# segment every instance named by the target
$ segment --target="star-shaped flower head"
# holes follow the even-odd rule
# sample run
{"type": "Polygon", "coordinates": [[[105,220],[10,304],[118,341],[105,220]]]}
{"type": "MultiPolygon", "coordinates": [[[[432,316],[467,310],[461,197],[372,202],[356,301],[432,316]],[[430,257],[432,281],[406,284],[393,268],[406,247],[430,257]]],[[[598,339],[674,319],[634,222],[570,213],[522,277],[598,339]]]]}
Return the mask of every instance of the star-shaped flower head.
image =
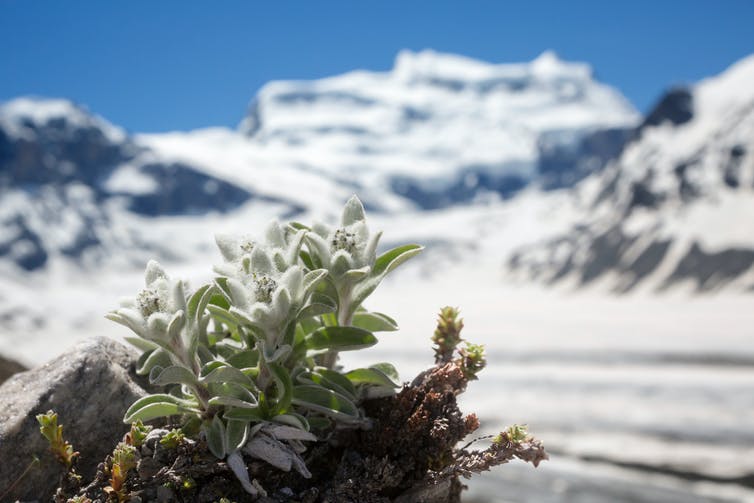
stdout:
{"type": "Polygon", "coordinates": [[[278,247],[270,249],[261,245],[254,248],[249,259],[249,273],[239,277],[227,279],[227,287],[231,305],[229,311],[246,324],[257,330],[266,349],[273,352],[282,345],[287,337],[295,327],[296,315],[305,304],[315,284],[327,274],[325,270],[317,270],[306,273],[300,264],[290,265],[282,271],[278,266],[284,258],[278,247]]]}
{"type": "Polygon", "coordinates": [[[182,328],[185,324],[186,300],[183,281],[171,279],[158,262],[152,260],[147,265],[145,276],[145,288],[141,289],[135,297],[123,300],[120,308],[107,314],[108,318],[128,327],[142,339],[134,338],[126,338],[129,342],[142,349],[153,349],[157,346],[170,350],[174,350],[184,343],[180,340],[182,328]]]}
{"type": "Polygon", "coordinates": [[[353,314],[389,272],[409,258],[421,252],[423,247],[416,245],[405,245],[391,250],[378,257],[376,251],[382,232],[370,233],[366,223],[364,208],[358,197],[354,196],[345,205],[341,220],[341,226],[333,230],[323,225],[315,225],[306,236],[311,266],[327,269],[337,292],[338,314],[338,324],[343,325],[350,325],[353,314]]]}
{"type": "Polygon", "coordinates": [[[239,236],[224,234],[215,235],[217,245],[226,263],[214,267],[215,272],[225,277],[241,277],[250,273],[252,269],[251,261],[253,250],[259,246],[266,248],[278,271],[282,272],[292,265],[297,264],[299,251],[305,234],[305,230],[297,230],[287,227],[283,227],[276,221],[272,221],[268,227],[265,234],[266,241],[262,243],[254,240],[248,235],[239,236]]]}
{"type": "Polygon", "coordinates": [[[337,283],[347,276],[351,279],[356,279],[369,275],[375,263],[377,246],[382,232],[371,234],[367,226],[364,207],[356,195],[349,199],[344,208],[341,219],[341,226],[335,229],[331,229],[321,224],[316,224],[306,236],[312,255],[313,262],[318,266],[327,269],[337,283]]]}

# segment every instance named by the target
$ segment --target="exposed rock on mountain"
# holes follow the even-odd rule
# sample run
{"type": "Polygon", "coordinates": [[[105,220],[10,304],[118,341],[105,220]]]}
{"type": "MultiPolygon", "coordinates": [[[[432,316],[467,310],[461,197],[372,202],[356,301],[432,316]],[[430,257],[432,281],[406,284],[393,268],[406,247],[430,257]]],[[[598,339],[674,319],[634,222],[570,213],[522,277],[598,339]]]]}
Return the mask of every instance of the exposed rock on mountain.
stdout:
{"type": "Polygon", "coordinates": [[[721,75],[706,80],[687,90],[675,89],[665,96],[632,135],[632,141],[625,146],[619,158],[576,188],[583,204],[580,220],[570,232],[519,249],[509,260],[509,267],[519,275],[550,283],[570,279],[582,286],[602,279],[615,291],[627,291],[645,282],[652,288],[663,290],[686,283],[698,290],[716,290],[733,284],[749,290],[754,284],[754,237],[750,221],[742,215],[750,215],[754,209],[754,119],[754,56],[734,65],[721,75]]]}
{"type": "Polygon", "coordinates": [[[124,226],[122,207],[133,213],[148,216],[200,214],[212,211],[230,211],[253,197],[249,191],[201,172],[192,166],[149,160],[149,151],[138,145],[120,129],[65,100],[41,100],[21,98],[0,106],[0,193],[3,203],[0,213],[0,255],[26,271],[45,267],[51,254],[80,259],[85,255],[101,254],[104,248],[138,244],[138,239],[114,236],[114,227],[124,226]]]}

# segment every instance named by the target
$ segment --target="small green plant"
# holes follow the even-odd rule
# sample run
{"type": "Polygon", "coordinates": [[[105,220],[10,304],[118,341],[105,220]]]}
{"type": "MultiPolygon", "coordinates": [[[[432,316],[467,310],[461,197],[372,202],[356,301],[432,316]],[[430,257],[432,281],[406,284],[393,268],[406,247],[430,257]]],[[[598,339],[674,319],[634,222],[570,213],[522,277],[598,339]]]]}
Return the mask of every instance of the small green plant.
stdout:
{"type": "Polygon", "coordinates": [[[65,469],[71,469],[75,460],[79,453],[74,451],[73,446],[63,438],[63,426],[58,424],[58,415],[53,410],[46,413],[37,415],[36,418],[40,426],[40,433],[49,441],[50,450],[57,460],[67,468],[65,469]]]}
{"type": "Polygon", "coordinates": [[[183,432],[179,429],[172,429],[160,439],[160,444],[169,449],[175,449],[185,441],[185,436],[183,432]]]}
{"type": "Polygon", "coordinates": [[[144,425],[141,420],[135,420],[131,425],[131,429],[126,435],[125,442],[137,448],[142,446],[148,434],[153,428],[152,426],[148,425],[144,425]]]}
{"type": "Polygon", "coordinates": [[[122,442],[117,445],[112,454],[112,460],[110,470],[110,475],[109,486],[105,488],[105,491],[116,496],[119,502],[126,500],[126,493],[124,485],[129,471],[136,468],[136,447],[122,442]]]}
{"type": "Polygon", "coordinates": [[[369,423],[359,406],[365,398],[390,395],[401,384],[394,366],[384,362],[346,372],[338,365],[338,353],[370,347],[377,342],[375,332],[398,330],[395,320],[384,314],[367,310],[364,303],[390,272],[423,249],[417,245],[403,245],[378,255],[376,250],[382,233],[369,231],[362,203],[355,196],[346,203],[339,227],[332,228],[319,224],[310,227],[294,222],[284,225],[272,222],[262,240],[224,235],[215,238],[224,262],[214,267],[215,279],[191,291],[183,281],[170,278],[160,265],[153,261],[147,265],[144,289],[107,316],[137,334],[126,339],[143,352],[138,362],[138,373],[149,375],[150,383],[166,387],[166,392],[147,396],[134,403],[125,414],[124,422],[145,421],[181,415],[185,428],[197,423],[211,453],[226,461],[249,493],[258,494],[257,486],[250,481],[242,454],[263,460],[284,471],[295,470],[305,477],[311,476],[301,456],[305,441],[315,441],[333,427],[353,427],[369,423]]]}

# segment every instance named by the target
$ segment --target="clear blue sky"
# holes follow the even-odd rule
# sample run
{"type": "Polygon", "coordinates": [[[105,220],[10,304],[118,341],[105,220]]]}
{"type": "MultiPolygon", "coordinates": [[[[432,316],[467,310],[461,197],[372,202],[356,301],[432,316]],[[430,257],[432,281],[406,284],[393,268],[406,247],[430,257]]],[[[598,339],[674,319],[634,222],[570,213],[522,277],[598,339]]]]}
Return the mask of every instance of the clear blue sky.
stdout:
{"type": "Polygon", "coordinates": [[[314,79],[358,68],[388,70],[398,50],[431,48],[495,62],[527,61],[551,47],[564,59],[590,62],[600,79],[619,88],[641,111],[646,111],[666,86],[696,80],[719,72],[736,60],[754,51],[754,0],[684,1],[528,1],[524,2],[415,0],[258,2],[234,0],[208,1],[137,0],[119,1],[0,0],[0,101],[21,95],[65,97],[87,105],[91,110],[132,131],[143,132],[238,124],[254,93],[269,79],[314,79]]]}

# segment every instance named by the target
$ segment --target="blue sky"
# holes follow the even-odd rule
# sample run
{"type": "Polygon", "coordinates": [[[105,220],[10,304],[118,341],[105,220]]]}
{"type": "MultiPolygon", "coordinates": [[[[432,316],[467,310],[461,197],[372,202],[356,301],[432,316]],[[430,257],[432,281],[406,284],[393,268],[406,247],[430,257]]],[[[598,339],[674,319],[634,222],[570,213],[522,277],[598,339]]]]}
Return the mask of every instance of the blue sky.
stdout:
{"type": "Polygon", "coordinates": [[[237,124],[256,91],[268,80],[317,78],[355,69],[388,70],[400,49],[437,49],[495,62],[527,61],[552,48],[563,58],[591,63],[599,79],[619,88],[641,111],[646,111],[667,86],[696,80],[719,72],[738,59],[754,51],[754,2],[749,0],[701,1],[525,1],[395,1],[257,2],[234,0],[212,2],[131,0],[127,2],[108,1],[0,0],[0,101],[21,95],[65,97],[87,105],[91,110],[132,131],[145,132],[237,124]]]}

